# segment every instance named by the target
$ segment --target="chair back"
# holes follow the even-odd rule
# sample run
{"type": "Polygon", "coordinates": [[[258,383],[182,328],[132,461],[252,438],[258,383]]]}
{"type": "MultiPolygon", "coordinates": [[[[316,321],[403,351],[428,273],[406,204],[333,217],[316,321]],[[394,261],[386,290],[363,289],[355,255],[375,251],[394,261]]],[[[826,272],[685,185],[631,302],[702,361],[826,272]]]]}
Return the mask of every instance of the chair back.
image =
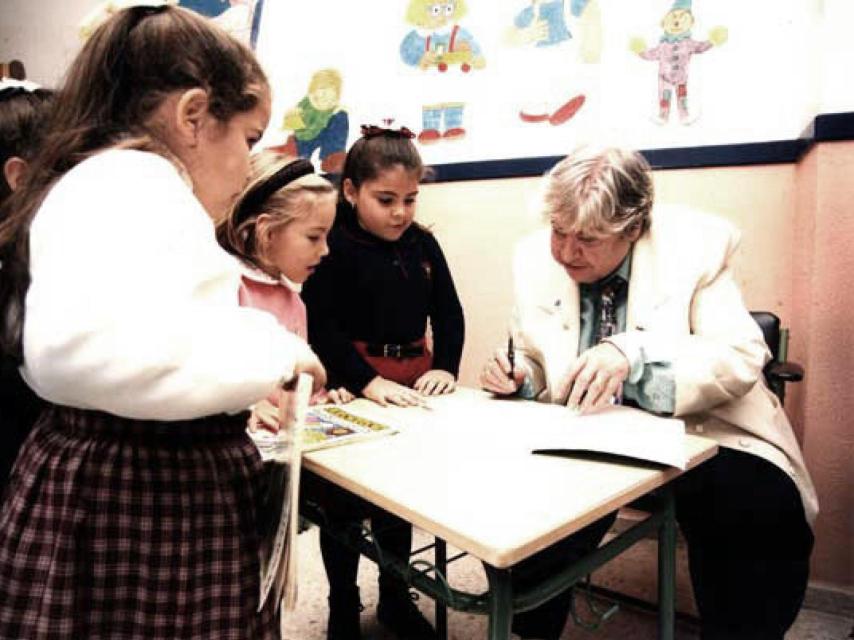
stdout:
{"type": "Polygon", "coordinates": [[[773,361],[779,361],[780,355],[780,319],[775,314],[765,311],[751,311],[750,313],[754,320],[759,326],[763,334],[764,339],[772,355],[773,361]]]}

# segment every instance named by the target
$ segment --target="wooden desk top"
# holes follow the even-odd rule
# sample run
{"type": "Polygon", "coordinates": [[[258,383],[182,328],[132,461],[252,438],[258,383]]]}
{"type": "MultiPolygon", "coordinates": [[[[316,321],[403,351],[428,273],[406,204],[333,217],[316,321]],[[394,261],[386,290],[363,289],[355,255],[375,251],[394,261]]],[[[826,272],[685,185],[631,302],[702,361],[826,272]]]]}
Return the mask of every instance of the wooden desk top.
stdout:
{"type": "MultiPolygon", "coordinates": [[[[449,396],[429,399],[433,409],[382,407],[362,399],[349,406],[354,412],[400,428],[398,434],[307,453],[302,461],[306,468],[498,568],[507,568],[680,475],[680,469],[641,464],[602,462],[579,458],[532,454],[524,426],[545,416],[554,421],[556,407],[526,401],[495,399],[488,393],[461,388],[449,396]]],[[[686,451],[689,469],[716,454],[716,442],[687,434],[686,451]]]]}

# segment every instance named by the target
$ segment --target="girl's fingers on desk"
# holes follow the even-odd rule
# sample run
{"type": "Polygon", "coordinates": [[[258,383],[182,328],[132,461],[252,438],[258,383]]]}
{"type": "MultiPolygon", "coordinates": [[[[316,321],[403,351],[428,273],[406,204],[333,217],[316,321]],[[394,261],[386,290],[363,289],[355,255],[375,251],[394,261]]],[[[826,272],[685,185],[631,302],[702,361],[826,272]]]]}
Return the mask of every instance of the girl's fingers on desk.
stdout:
{"type": "Polygon", "coordinates": [[[437,395],[447,393],[454,389],[455,378],[451,373],[443,370],[430,370],[422,375],[414,384],[414,389],[424,395],[437,395]]]}
{"type": "Polygon", "coordinates": [[[419,393],[413,389],[399,384],[393,381],[377,376],[367,385],[363,391],[363,395],[367,398],[372,400],[383,406],[391,404],[399,406],[416,406],[423,405],[424,401],[419,393]]]}
{"type": "Polygon", "coordinates": [[[355,396],[349,392],[346,388],[342,387],[337,389],[332,389],[328,391],[328,400],[335,404],[344,404],[350,402],[355,399],[355,396]]]}

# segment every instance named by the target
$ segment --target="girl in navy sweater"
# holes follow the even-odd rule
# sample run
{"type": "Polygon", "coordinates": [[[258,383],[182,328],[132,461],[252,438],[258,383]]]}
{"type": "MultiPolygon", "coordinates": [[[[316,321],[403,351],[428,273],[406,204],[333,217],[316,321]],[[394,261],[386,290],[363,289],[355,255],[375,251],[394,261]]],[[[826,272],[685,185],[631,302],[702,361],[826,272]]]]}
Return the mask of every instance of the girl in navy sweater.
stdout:
{"type": "MultiPolygon", "coordinates": [[[[395,130],[363,126],[363,136],[351,147],[344,164],[336,221],[329,237],[330,254],[304,288],[303,298],[308,308],[310,343],[327,368],[331,384],[343,387],[383,405],[415,406],[423,404],[425,396],[449,393],[455,388],[464,339],[463,313],[445,257],[432,233],[414,222],[417,194],[425,168],[406,128],[395,130]]],[[[358,556],[327,535],[321,534],[321,548],[330,584],[330,615],[328,639],[359,639],[359,601],[356,583],[358,556]]],[[[410,600],[406,584],[381,571],[378,619],[406,639],[435,637],[432,629],[410,600]]],[[[374,535],[383,549],[400,558],[408,558],[413,531],[409,524],[384,512],[371,513],[374,535]]],[[[338,517],[365,517],[358,509],[343,510],[340,496],[324,495],[326,511],[338,517]]]]}

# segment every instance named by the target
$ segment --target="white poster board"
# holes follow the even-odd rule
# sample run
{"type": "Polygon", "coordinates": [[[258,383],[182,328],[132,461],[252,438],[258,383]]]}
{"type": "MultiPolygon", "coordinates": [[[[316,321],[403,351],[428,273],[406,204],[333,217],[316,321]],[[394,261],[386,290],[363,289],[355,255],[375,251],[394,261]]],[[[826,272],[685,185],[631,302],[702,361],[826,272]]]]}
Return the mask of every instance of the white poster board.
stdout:
{"type": "MultiPolygon", "coordinates": [[[[427,164],[563,155],[579,142],[594,141],[642,149],[670,148],[795,139],[821,109],[824,61],[825,12],[846,12],[833,0],[777,0],[467,0],[404,0],[364,3],[339,0],[265,0],[256,49],[274,88],[273,115],[264,144],[285,144],[296,129],[283,126],[286,115],[308,96],[313,75],[321,69],[332,69],[340,75],[340,96],[334,108],[347,113],[347,148],[359,135],[359,124],[380,124],[386,117],[420,135],[419,148],[427,164]],[[661,119],[659,74],[669,66],[666,55],[680,55],[686,78],[671,85],[669,119],[661,119]],[[687,42],[680,53],[672,47],[657,60],[641,58],[655,56],[673,11],[691,9],[690,37],[671,24],[670,45],[687,42]],[[406,64],[407,37],[438,56],[447,56],[447,69],[406,64]],[[406,20],[409,9],[414,16],[439,15],[439,26],[417,26],[406,20]],[[522,31],[540,25],[540,40],[522,45],[522,31]],[[422,136],[436,121],[439,138],[430,141],[422,136]],[[687,101],[687,115],[679,113],[680,97],[687,101]],[[447,44],[456,25],[455,44],[451,52],[447,44]],[[573,115],[555,118],[568,104],[573,115]],[[447,135],[454,128],[465,130],[463,135],[447,135]],[[462,104],[462,117],[450,111],[462,104]]],[[[834,105],[854,104],[851,96],[841,96],[835,84],[834,105]]]]}

